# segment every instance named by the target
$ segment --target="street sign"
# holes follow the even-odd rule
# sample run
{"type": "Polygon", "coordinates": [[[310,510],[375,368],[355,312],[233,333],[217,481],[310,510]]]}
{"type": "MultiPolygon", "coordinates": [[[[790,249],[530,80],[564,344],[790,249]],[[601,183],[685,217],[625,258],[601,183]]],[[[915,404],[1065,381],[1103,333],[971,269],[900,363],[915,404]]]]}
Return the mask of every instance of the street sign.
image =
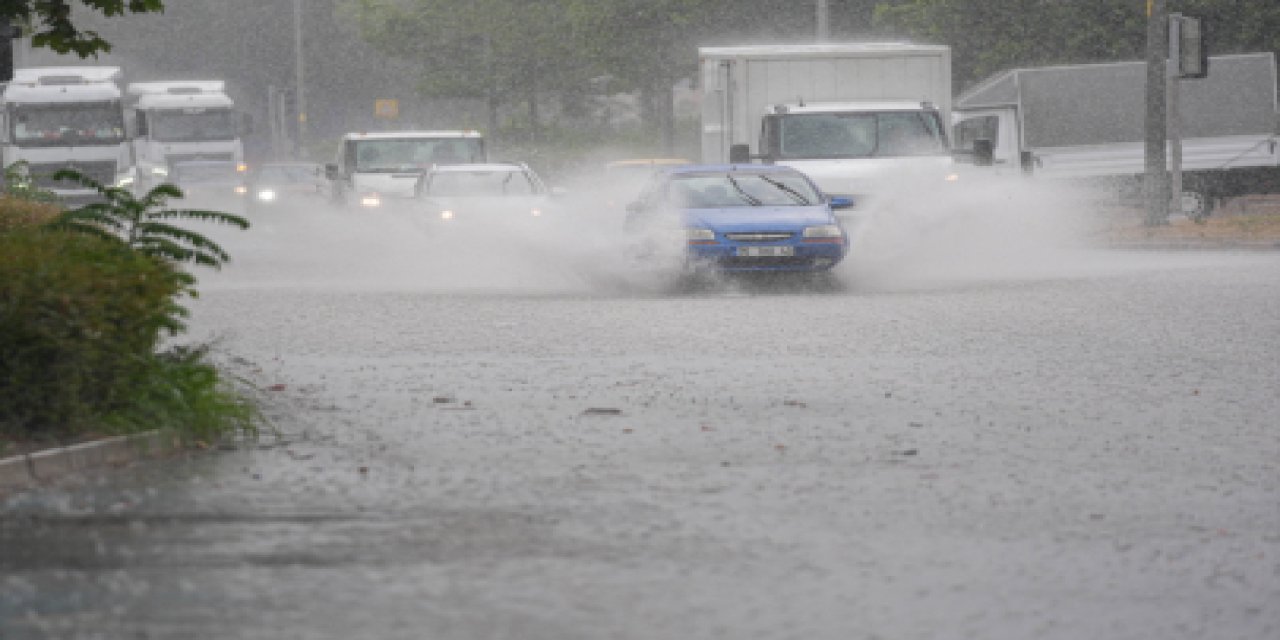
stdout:
{"type": "Polygon", "coordinates": [[[375,103],[374,113],[375,117],[387,119],[395,119],[399,116],[398,100],[392,99],[377,99],[375,103]]]}

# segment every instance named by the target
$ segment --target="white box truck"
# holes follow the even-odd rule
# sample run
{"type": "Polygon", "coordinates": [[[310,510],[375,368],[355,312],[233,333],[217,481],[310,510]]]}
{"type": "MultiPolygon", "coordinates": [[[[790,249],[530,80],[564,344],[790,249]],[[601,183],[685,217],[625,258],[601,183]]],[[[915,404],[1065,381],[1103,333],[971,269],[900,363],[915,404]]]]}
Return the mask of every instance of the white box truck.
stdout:
{"type": "Polygon", "coordinates": [[[754,159],[790,166],[808,174],[827,194],[854,198],[856,210],[867,210],[891,177],[913,177],[940,182],[950,177],[953,162],[948,137],[952,96],[950,49],[946,46],[903,43],[858,43],[850,44],[776,45],[700,48],[702,107],[702,161],[709,164],[740,163],[754,159]]]}
{"type": "MultiPolygon", "coordinates": [[[[1089,181],[1101,185],[1121,201],[1141,202],[1142,180],[1145,169],[1145,61],[1014,69],[998,74],[962,93],[955,101],[955,141],[961,149],[989,146],[995,172],[1089,181]]],[[[1240,195],[1280,191],[1280,146],[1277,135],[1277,69],[1273,52],[1210,57],[1207,78],[1181,81],[1179,108],[1182,134],[1183,210],[1190,216],[1208,215],[1216,201],[1240,195]]]]}
{"type": "Polygon", "coordinates": [[[175,164],[186,162],[222,162],[239,165],[244,163],[243,136],[249,132],[248,115],[236,111],[234,102],[227,93],[224,81],[207,80],[203,81],[163,81],[130,83],[127,89],[129,100],[127,107],[135,132],[134,146],[138,171],[139,187],[143,190],[167,180],[175,164]]]}
{"type": "Polygon", "coordinates": [[[132,154],[126,131],[120,67],[49,67],[16,69],[12,81],[3,86],[0,115],[0,160],[5,168],[24,160],[34,186],[52,191],[67,205],[82,204],[98,199],[98,193],[77,183],[53,180],[53,174],[64,168],[73,168],[107,186],[126,183],[132,167],[132,154]]]}

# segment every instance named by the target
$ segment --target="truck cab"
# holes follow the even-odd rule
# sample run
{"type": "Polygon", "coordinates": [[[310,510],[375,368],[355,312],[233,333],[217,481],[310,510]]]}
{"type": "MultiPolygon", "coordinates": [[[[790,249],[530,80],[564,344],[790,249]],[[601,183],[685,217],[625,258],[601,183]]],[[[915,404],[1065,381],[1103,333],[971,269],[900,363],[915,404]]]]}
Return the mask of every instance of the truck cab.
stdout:
{"type": "Polygon", "coordinates": [[[765,162],[793,167],[807,174],[827,193],[860,199],[875,189],[875,181],[887,174],[901,175],[918,171],[943,172],[950,169],[951,153],[941,112],[929,102],[893,101],[863,101],[843,103],[778,104],[762,117],[759,154],[752,156],[747,145],[735,145],[731,150],[731,162],[738,163],[759,159],[765,162]]]}
{"type": "Polygon", "coordinates": [[[228,96],[223,81],[132,82],[128,87],[130,120],[135,129],[134,148],[137,160],[139,186],[144,189],[167,180],[175,164],[186,162],[228,162],[242,165],[244,160],[242,137],[251,131],[247,115],[236,111],[233,100],[228,96]]]}
{"type": "Polygon", "coordinates": [[[421,192],[423,175],[434,166],[445,164],[480,163],[488,161],[484,138],[479,131],[414,131],[349,133],[343,136],[336,162],[326,165],[326,175],[333,184],[332,192],[335,201],[368,209],[380,208],[394,200],[418,197],[421,192]]]}
{"type": "Polygon", "coordinates": [[[120,84],[121,70],[117,67],[46,67],[17,69],[11,82],[4,86],[0,114],[0,159],[6,167],[22,160],[34,186],[51,191],[68,205],[82,204],[99,198],[98,191],[80,184],[54,180],[52,175],[63,168],[75,168],[86,176],[106,186],[126,183],[132,166],[132,155],[127,134],[120,84]]]}

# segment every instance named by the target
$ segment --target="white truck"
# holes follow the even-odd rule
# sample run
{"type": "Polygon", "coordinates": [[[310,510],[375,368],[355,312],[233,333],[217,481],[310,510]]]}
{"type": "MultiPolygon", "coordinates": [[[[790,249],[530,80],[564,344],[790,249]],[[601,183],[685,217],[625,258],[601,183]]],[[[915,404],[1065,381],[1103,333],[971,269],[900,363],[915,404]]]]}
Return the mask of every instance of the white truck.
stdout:
{"type": "Polygon", "coordinates": [[[954,179],[948,133],[952,95],[950,48],[945,46],[904,43],[858,43],[850,44],[780,45],[700,48],[702,107],[702,161],[709,164],[742,163],[755,159],[793,167],[809,175],[828,195],[851,197],[860,212],[869,209],[894,178],[926,180],[931,183],[954,179]]]}
{"type": "Polygon", "coordinates": [[[247,114],[237,112],[222,80],[191,81],[136,82],[128,85],[128,110],[134,129],[134,148],[137,162],[139,187],[144,190],[167,179],[175,164],[185,162],[224,162],[243,167],[244,154],[242,137],[250,131],[247,114]]]}
{"type": "Polygon", "coordinates": [[[65,204],[74,206],[97,199],[98,192],[77,183],[53,180],[53,174],[64,168],[72,168],[107,186],[126,183],[132,168],[132,153],[126,131],[120,67],[45,67],[16,69],[12,80],[3,87],[0,116],[0,159],[5,168],[24,160],[34,186],[54,192],[65,204]]]}
{"type": "MultiPolygon", "coordinates": [[[[1101,185],[1120,202],[1140,202],[1145,164],[1145,61],[1014,69],[993,76],[959,95],[955,102],[955,138],[957,147],[989,153],[994,172],[1079,180],[1101,185]]],[[[1216,201],[1244,194],[1280,191],[1280,147],[1278,136],[1276,57],[1271,52],[1210,57],[1207,78],[1181,81],[1179,107],[1182,134],[1183,212],[1194,217],[1208,215],[1216,201]]]]}
{"type": "Polygon", "coordinates": [[[337,202],[369,209],[382,207],[396,199],[407,199],[419,196],[425,171],[439,164],[479,163],[488,162],[484,137],[477,131],[451,131],[394,131],[349,133],[343,136],[336,162],[326,165],[326,175],[333,185],[333,197],[337,202]]]}

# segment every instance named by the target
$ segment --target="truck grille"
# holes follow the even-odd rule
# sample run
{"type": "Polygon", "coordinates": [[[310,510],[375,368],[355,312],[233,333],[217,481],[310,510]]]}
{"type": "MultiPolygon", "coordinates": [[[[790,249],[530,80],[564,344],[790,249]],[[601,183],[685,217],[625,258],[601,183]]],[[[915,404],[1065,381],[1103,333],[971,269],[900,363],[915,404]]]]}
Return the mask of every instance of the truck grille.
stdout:
{"type": "Polygon", "coordinates": [[[778,242],[790,239],[796,234],[788,232],[737,232],[724,234],[727,239],[739,242],[778,242]]]}
{"type": "Polygon", "coordinates": [[[112,186],[116,178],[116,162],[112,160],[105,161],[77,161],[46,163],[33,163],[29,165],[29,170],[32,181],[36,187],[46,189],[85,189],[86,187],[74,181],[68,180],[54,180],[53,175],[58,171],[64,169],[74,169],[105,186],[112,186]]]}
{"type": "Polygon", "coordinates": [[[177,163],[199,161],[220,161],[229,162],[234,160],[233,153],[227,152],[225,153],[199,153],[173,154],[166,156],[166,160],[170,167],[177,163]]]}

